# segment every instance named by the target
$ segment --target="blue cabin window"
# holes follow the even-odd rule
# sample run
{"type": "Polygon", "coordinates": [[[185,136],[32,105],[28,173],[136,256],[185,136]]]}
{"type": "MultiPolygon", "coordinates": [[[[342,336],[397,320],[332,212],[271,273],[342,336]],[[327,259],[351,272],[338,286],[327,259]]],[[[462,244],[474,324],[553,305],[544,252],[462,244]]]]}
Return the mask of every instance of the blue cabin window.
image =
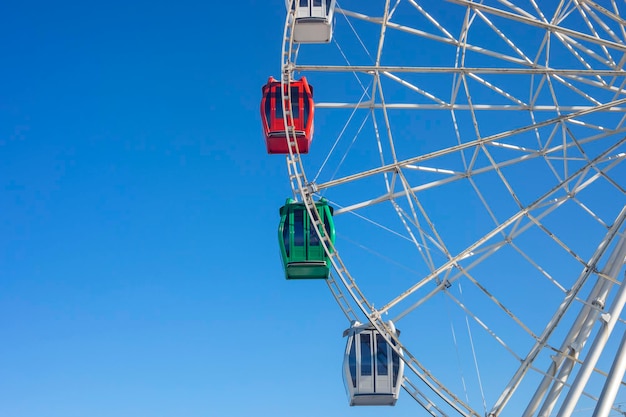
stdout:
{"type": "Polygon", "coordinates": [[[371,345],[370,334],[360,334],[361,354],[361,376],[372,376],[372,362],[371,345]]]}
{"type": "Polygon", "coordinates": [[[378,375],[388,375],[388,364],[387,347],[387,343],[384,338],[380,334],[376,334],[376,363],[377,371],[378,375]]]}
{"type": "Polygon", "coordinates": [[[357,368],[356,359],[355,338],[352,338],[352,342],[350,348],[348,358],[349,356],[349,367],[351,378],[352,384],[356,389],[356,366],[357,368]]]}
{"type": "Polygon", "coordinates": [[[266,121],[269,127],[270,125],[271,127],[271,98],[270,100],[269,98],[265,100],[265,109],[264,107],[266,121]]]}
{"type": "Polygon", "coordinates": [[[285,222],[283,226],[283,232],[282,234],[286,256],[289,257],[290,255],[290,245],[289,241],[290,231],[290,216],[288,215],[286,216],[285,217],[285,222]]]}
{"type": "Polygon", "coordinates": [[[332,237],[331,230],[330,222],[324,217],[326,216],[322,216],[322,221],[324,222],[324,226],[325,230],[327,236],[332,237]]]}
{"type": "MultiPolygon", "coordinates": [[[[396,350],[392,350],[392,357],[393,377],[392,375],[393,381],[393,385],[394,389],[397,386],[400,362],[400,360],[399,355],[394,351],[396,350]]],[[[395,342],[392,341],[395,347],[395,342]]]]}
{"type": "Polygon", "coordinates": [[[313,0],[313,6],[316,7],[321,7],[322,5],[322,0],[313,0]]]}
{"type": "Polygon", "coordinates": [[[313,225],[310,226],[309,235],[309,246],[320,246],[320,240],[317,234],[313,225]]]}
{"type": "Polygon", "coordinates": [[[305,242],[304,241],[304,210],[298,209],[293,212],[294,222],[294,246],[304,246],[305,242]]]}
{"type": "Polygon", "coordinates": [[[283,118],[283,103],[281,91],[280,87],[276,87],[274,91],[275,91],[275,104],[276,108],[275,113],[275,117],[278,119],[283,118]]]}
{"type": "MultiPolygon", "coordinates": [[[[310,224],[309,237],[309,245],[312,246],[320,246],[320,240],[315,230],[314,224],[310,224]]],[[[322,221],[323,223],[324,221],[323,213],[320,213],[318,209],[318,212],[322,221]]]]}
{"type": "Polygon", "coordinates": [[[295,119],[300,117],[300,108],[299,103],[300,105],[299,96],[299,88],[297,87],[291,87],[291,103],[293,118],[295,119]]]}
{"type": "Polygon", "coordinates": [[[304,97],[303,104],[303,124],[305,127],[308,123],[309,113],[309,96],[307,92],[303,90],[303,99],[304,97]]]}

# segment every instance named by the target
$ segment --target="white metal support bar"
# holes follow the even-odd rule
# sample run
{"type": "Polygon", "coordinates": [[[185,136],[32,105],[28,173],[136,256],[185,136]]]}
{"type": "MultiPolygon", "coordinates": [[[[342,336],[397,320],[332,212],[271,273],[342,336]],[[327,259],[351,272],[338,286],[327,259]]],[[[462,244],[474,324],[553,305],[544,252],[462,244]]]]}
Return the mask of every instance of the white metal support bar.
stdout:
{"type": "Polygon", "coordinates": [[[610,244],[617,235],[623,224],[626,219],[626,207],[624,207],[616,218],[612,228],[610,228],[588,263],[563,301],[552,318],[547,325],[539,339],[529,352],[516,373],[508,384],[490,412],[487,416],[494,417],[499,416],[502,410],[508,402],[532,363],[540,352],[546,345],[549,338],[567,310],[575,299],[578,292],[582,286],[593,272],[600,259],[604,254],[610,244]]]}
{"type": "MultiPolygon", "coordinates": [[[[579,356],[601,312],[604,308],[607,296],[613,284],[611,280],[599,278],[587,299],[588,303],[582,310],[566,337],[560,350],[562,355],[555,357],[549,371],[555,372],[560,367],[559,374],[556,378],[538,415],[545,416],[550,415],[569,377],[574,366],[578,361],[579,356]]],[[[607,262],[601,274],[615,279],[619,272],[626,250],[626,238],[622,236],[607,262]]],[[[541,386],[547,388],[546,380],[550,381],[551,377],[545,376],[541,386]]],[[[530,404],[525,415],[531,410],[530,404]]],[[[535,396],[532,400],[538,400],[535,396]]]]}
{"type": "MultiPolygon", "coordinates": [[[[617,294],[609,311],[601,316],[601,322],[602,326],[595,338],[594,342],[581,367],[556,417],[568,417],[570,416],[606,344],[626,302],[626,285],[620,285],[617,294]]],[[[622,235],[620,247],[621,252],[615,266],[609,266],[611,270],[615,269],[619,270],[623,264],[626,254],[626,244],[621,243],[626,240],[626,236],[622,235]]]]}
{"type": "MultiPolygon", "coordinates": [[[[619,349],[612,366],[608,377],[592,417],[608,417],[616,397],[619,388],[626,370],[626,332],[622,338],[619,349]]],[[[626,282],[626,273],[622,283],[626,282]]]]}

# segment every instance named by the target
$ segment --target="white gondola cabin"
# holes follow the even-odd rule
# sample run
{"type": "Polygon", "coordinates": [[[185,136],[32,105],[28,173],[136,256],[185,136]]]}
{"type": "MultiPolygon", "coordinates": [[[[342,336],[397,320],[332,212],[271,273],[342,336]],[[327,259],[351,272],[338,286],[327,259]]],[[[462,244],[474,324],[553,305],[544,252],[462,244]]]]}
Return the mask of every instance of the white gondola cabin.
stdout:
{"type": "MultiPolygon", "coordinates": [[[[350,401],[350,406],[365,406],[384,405],[393,406],[397,401],[402,382],[404,367],[404,363],[400,357],[379,332],[369,323],[364,325],[354,321],[350,328],[343,332],[348,338],[344,358],[343,369],[344,381],[350,401]]],[[[399,334],[392,322],[388,322],[389,326],[396,336],[399,334]]]]}
{"type": "Polygon", "coordinates": [[[291,2],[292,9],[295,13],[295,19],[293,31],[294,41],[298,43],[327,43],[331,41],[334,21],[333,21],[335,5],[335,0],[286,0],[287,8],[291,2]]]}

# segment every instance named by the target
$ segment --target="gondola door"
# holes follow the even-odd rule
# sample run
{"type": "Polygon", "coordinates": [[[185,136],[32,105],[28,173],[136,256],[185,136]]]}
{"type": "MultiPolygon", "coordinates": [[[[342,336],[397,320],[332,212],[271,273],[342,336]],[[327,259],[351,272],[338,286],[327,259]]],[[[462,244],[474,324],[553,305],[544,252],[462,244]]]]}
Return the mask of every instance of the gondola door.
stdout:
{"type": "MultiPolygon", "coordinates": [[[[349,396],[351,406],[379,406],[384,405],[393,406],[397,401],[401,384],[404,366],[399,355],[378,331],[371,326],[353,322],[350,329],[346,330],[344,336],[349,335],[344,358],[344,380],[349,396]]],[[[388,322],[394,334],[397,334],[393,322],[388,322]]]]}
{"type": "Polygon", "coordinates": [[[384,395],[388,395],[393,392],[393,384],[392,375],[389,358],[391,353],[388,345],[383,336],[376,332],[366,331],[358,334],[360,350],[357,354],[360,358],[360,365],[358,370],[357,381],[358,381],[357,392],[362,393],[367,393],[384,395]]]}
{"type": "MultiPolygon", "coordinates": [[[[279,241],[282,247],[282,255],[286,270],[287,279],[301,278],[320,279],[328,279],[330,269],[325,250],[305,207],[303,203],[287,203],[281,209],[281,223],[279,227],[279,241]]],[[[320,232],[332,242],[334,241],[334,228],[332,224],[332,209],[324,202],[318,202],[315,206],[324,226],[320,232]]]]}
{"type": "Polygon", "coordinates": [[[359,342],[357,345],[359,348],[357,354],[360,359],[359,364],[361,365],[357,367],[357,379],[358,383],[356,392],[361,393],[375,393],[375,372],[373,359],[374,351],[374,347],[372,338],[373,334],[369,331],[365,331],[355,336],[359,338],[359,342]]]}
{"type": "MultiPolygon", "coordinates": [[[[277,81],[272,81],[269,85],[265,102],[264,114],[265,120],[268,126],[268,133],[269,137],[286,137],[283,112],[286,104],[288,106],[289,101],[283,102],[283,96],[281,90],[281,83],[277,81]]],[[[298,85],[291,86],[291,108],[293,113],[293,126],[289,126],[289,133],[293,132],[293,129],[301,135],[304,128],[301,118],[301,104],[300,89],[298,85]]],[[[288,122],[292,122],[289,118],[288,122]]]]}
{"type": "MultiPolygon", "coordinates": [[[[303,213],[306,217],[307,223],[306,223],[308,234],[308,238],[307,247],[308,251],[307,255],[307,259],[312,260],[321,260],[326,258],[325,250],[316,231],[315,227],[311,220],[308,217],[308,213],[303,213]]],[[[318,207],[318,214],[326,227],[329,223],[325,218],[326,217],[325,212],[318,207]]],[[[321,230],[320,232],[324,233],[329,234],[328,230],[321,230]]]]}
{"type": "Polygon", "coordinates": [[[375,338],[374,343],[375,343],[374,370],[374,375],[376,384],[375,388],[375,392],[388,395],[393,392],[392,364],[389,358],[391,358],[392,350],[382,335],[378,333],[374,333],[375,338]]]}
{"type": "Polygon", "coordinates": [[[272,89],[271,107],[270,109],[273,113],[268,119],[270,124],[269,128],[271,137],[277,134],[273,132],[280,132],[280,136],[284,136],[285,127],[284,126],[283,111],[284,105],[281,90],[281,85],[278,81],[271,87],[272,89]]]}
{"type": "Polygon", "coordinates": [[[285,243],[287,247],[288,255],[291,260],[305,261],[307,259],[306,236],[305,210],[304,207],[298,207],[293,209],[287,215],[288,217],[287,224],[289,232],[285,236],[285,243]]]}

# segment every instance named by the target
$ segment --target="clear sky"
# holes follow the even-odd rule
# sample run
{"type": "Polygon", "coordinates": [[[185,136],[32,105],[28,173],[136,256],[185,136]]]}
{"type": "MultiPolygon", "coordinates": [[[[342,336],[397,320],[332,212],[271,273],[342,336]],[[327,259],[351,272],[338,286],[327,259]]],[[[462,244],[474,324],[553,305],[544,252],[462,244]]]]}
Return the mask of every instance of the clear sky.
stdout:
{"type": "MultiPolygon", "coordinates": [[[[119,1],[98,4],[64,0],[55,3],[26,0],[0,4],[0,302],[0,417],[187,417],[271,415],[278,417],[420,415],[424,413],[404,392],[396,408],[349,408],[343,386],[341,364],[345,340],[340,335],[349,324],[322,281],[285,281],[276,240],[278,209],[291,194],[284,157],[266,155],[259,117],[260,88],[271,74],[278,78],[285,11],[282,1],[204,2],[182,0],[177,2],[119,1]]],[[[427,317],[413,333],[417,350],[431,348],[425,355],[444,363],[458,360],[419,340],[427,339],[432,328],[450,327],[445,310],[424,310],[427,317]]],[[[451,127],[419,116],[398,129],[438,136],[451,127]]],[[[322,113],[316,124],[319,154],[310,156],[317,164],[332,143],[319,140],[324,124],[332,126],[332,115],[322,113]]],[[[330,83],[320,74],[315,87],[320,95],[346,86],[340,77],[330,83]]],[[[433,197],[436,214],[455,219],[449,204],[433,197]]],[[[367,273],[369,258],[360,253],[352,265],[356,272],[367,273]]],[[[474,230],[451,223],[448,229],[473,237],[474,230]]],[[[369,280],[375,295],[387,289],[375,276],[369,280]]],[[[408,54],[399,47],[389,51],[401,61],[408,54]]],[[[414,281],[402,281],[392,289],[394,295],[414,281]]],[[[309,59],[328,53],[315,46],[309,59]]],[[[428,56],[436,62],[441,51],[433,47],[428,56]]],[[[361,161],[373,155],[359,149],[361,161]]],[[[484,120],[485,131],[496,123],[484,120]]]]}
{"type": "Polygon", "coordinates": [[[279,71],[280,45],[285,10],[281,2],[131,2],[86,3],[70,0],[53,3],[41,1],[5,2],[0,6],[0,213],[0,417],[191,416],[316,415],[330,403],[308,396],[311,385],[323,385],[337,406],[346,404],[339,371],[344,321],[321,282],[294,284],[285,281],[276,244],[278,209],[290,192],[283,158],[266,156],[258,114],[261,86],[279,71]]]}

